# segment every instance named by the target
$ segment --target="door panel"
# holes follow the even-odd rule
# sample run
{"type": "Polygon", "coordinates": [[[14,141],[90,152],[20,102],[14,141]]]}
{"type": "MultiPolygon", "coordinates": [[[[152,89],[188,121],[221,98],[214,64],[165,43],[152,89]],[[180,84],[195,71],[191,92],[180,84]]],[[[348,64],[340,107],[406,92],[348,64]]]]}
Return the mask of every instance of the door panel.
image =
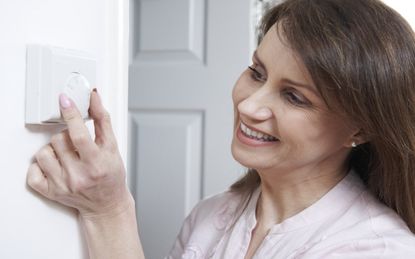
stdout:
{"type": "Polygon", "coordinates": [[[130,75],[129,98],[130,130],[129,164],[130,180],[137,203],[137,211],[141,237],[147,258],[163,258],[169,251],[185,217],[199,200],[205,197],[225,190],[240,174],[243,170],[233,159],[230,150],[233,127],[233,109],[231,95],[233,84],[243,69],[248,65],[250,52],[250,0],[143,0],[133,2],[133,11],[130,75]]]}

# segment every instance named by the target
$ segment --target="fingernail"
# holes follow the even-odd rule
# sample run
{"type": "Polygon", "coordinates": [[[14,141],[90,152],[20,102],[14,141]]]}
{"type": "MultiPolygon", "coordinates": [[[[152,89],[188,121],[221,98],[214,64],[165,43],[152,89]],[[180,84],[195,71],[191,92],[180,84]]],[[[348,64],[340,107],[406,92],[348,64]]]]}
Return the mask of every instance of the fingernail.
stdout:
{"type": "Polygon", "coordinates": [[[71,103],[68,97],[64,94],[60,94],[59,99],[60,104],[62,108],[67,109],[67,108],[71,107],[71,103]]]}
{"type": "Polygon", "coordinates": [[[97,88],[93,88],[93,90],[91,90],[97,94],[95,95],[99,98],[97,99],[100,99],[100,95],[97,90],[97,88]]]}

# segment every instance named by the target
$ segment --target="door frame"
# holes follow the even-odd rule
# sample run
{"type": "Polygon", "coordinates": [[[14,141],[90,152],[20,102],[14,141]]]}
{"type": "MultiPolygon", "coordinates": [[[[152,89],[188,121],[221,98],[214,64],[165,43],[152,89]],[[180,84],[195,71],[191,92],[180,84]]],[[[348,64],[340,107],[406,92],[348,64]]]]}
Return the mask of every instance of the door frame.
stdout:
{"type": "Polygon", "coordinates": [[[128,77],[129,55],[129,12],[129,0],[120,0],[116,1],[108,0],[106,6],[106,33],[106,38],[104,44],[106,44],[109,50],[106,54],[107,65],[103,68],[104,72],[103,79],[104,77],[106,88],[106,95],[102,97],[105,104],[111,112],[112,124],[118,143],[119,150],[126,169],[128,164],[127,158],[128,146],[128,77]]]}

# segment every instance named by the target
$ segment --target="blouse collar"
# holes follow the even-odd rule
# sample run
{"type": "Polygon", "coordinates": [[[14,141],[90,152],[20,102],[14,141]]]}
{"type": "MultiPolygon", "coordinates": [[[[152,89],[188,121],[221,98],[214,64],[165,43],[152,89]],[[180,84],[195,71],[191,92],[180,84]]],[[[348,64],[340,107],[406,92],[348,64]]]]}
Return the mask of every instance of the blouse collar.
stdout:
{"type": "MultiPolygon", "coordinates": [[[[344,210],[366,189],[359,176],[352,170],[346,175],[346,176],[323,196],[313,204],[305,209],[294,215],[275,225],[270,229],[269,234],[279,234],[299,229],[308,226],[314,222],[323,220],[338,214],[339,211],[344,210]]],[[[256,209],[261,191],[261,187],[258,187],[253,193],[245,211],[242,215],[246,225],[247,231],[252,232],[256,225],[256,209]]]]}

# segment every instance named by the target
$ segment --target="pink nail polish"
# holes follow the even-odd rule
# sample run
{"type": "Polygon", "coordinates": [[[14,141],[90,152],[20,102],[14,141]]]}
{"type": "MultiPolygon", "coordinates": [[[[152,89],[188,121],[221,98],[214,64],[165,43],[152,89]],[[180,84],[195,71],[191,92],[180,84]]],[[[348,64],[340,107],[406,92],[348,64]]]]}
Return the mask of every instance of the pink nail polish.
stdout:
{"type": "Polygon", "coordinates": [[[70,107],[71,106],[71,102],[68,97],[64,94],[60,94],[59,99],[60,104],[62,108],[66,109],[70,107]]]}

